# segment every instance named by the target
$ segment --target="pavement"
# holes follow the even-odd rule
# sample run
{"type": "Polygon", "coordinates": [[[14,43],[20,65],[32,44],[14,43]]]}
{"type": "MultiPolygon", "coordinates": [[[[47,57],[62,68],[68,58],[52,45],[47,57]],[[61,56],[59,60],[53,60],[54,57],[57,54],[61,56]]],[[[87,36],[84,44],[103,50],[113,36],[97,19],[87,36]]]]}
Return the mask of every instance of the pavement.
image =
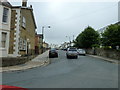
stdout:
{"type": "Polygon", "coordinates": [[[50,62],[49,57],[48,59],[48,55],[49,51],[44,52],[43,54],[39,55],[32,60],[24,64],[20,65],[13,66],[5,67],[0,67],[0,72],[6,72],[11,71],[11,72],[15,71],[19,71],[23,70],[30,69],[42,66],[45,66],[49,64],[50,62]]]}
{"type": "Polygon", "coordinates": [[[119,60],[108,58],[95,55],[87,55],[95,58],[98,58],[112,63],[120,64],[120,60],[119,60]]]}
{"type": "MultiPolygon", "coordinates": [[[[24,64],[20,65],[5,67],[0,67],[0,72],[4,72],[13,71],[19,71],[23,70],[30,69],[42,66],[46,66],[46,65],[50,64],[50,58],[49,60],[48,55],[49,51],[47,51],[42,54],[37,56],[37,57],[30,61],[24,64]]],[[[106,61],[113,63],[119,64],[120,63],[119,60],[116,60],[112,59],[99,56],[93,55],[87,55],[95,58],[99,58],[106,61]]]]}

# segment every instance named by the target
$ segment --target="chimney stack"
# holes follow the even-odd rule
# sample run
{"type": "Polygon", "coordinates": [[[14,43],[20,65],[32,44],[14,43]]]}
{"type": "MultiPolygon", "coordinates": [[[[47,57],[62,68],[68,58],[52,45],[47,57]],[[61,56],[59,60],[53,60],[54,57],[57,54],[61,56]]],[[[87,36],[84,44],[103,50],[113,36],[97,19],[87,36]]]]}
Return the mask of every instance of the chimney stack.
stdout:
{"type": "Polygon", "coordinates": [[[27,0],[22,0],[22,5],[23,7],[27,7],[27,0]]]}

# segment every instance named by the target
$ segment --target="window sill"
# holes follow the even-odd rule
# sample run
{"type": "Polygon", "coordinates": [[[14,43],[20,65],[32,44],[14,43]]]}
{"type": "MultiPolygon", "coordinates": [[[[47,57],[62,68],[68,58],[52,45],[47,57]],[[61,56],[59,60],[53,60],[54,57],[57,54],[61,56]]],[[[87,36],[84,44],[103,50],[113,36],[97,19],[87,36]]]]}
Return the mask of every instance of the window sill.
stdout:
{"type": "Polygon", "coordinates": [[[22,27],[25,31],[26,27],[23,27],[22,25],[22,27]]]}
{"type": "Polygon", "coordinates": [[[27,51],[25,50],[19,50],[22,51],[27,51]]]}
{"type": "Polygon", "coordinates": [[[7,25],[9,24],[6,22],[2,22],[2,24],[7,25]]]}
{"type": "Polygon", "coordinates": [[[0,48],[0,50],[6,50],[6,48],[0,48]]]}

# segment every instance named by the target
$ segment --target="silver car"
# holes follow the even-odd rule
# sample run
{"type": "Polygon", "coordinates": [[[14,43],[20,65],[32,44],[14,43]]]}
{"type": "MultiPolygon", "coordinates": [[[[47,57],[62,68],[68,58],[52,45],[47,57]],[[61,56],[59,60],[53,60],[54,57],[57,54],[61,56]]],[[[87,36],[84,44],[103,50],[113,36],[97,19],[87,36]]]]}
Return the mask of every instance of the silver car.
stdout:
{"type": "Polygon", "coordinates": [[[68,48],[66,53],[66,57],[69,59],[70,58],[76,58],[77,60],[78,56],[78,53],[76,48],[68,48]]]}
{"type": "Polygon", "coordinates": [[[79,49],[77,50],[79,55],[84,55],[85,56],[86,55],[86,51],[83,49],[79,49]]]}

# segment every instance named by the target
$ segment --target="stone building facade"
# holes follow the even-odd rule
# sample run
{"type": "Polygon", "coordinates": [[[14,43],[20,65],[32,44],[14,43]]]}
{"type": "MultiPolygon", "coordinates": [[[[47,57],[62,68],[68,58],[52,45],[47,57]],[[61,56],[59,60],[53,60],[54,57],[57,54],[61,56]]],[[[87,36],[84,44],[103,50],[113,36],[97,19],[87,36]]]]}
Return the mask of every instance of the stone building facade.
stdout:
{"type": "Polygon", "coordinates": [[[43,48],[47,49],[48,47],[49,49],[49,44],[45,42],[43,42],[43,48]]]}
{"type": "Polygon", "coordinates": [[[35,37],[35,54],[41,54],[42,52],[42,40],[43,42],[42,37],[44,35],[40,34],[36,34],[35,37]]]}
{"type": "Polygon", "coordinates": [[[14,6],[12,7],[11,22],[10,40],[9,47],[10,45],[9,50],[9,55],[14,57],[28,55],[33,55],[35,52],[35,31],[37,27],[36,26],[35,20],[34,17],[33,10],[32,6],[28,7],[27,6],[27,2],[23,2],[22,6],[14,6]]]}

